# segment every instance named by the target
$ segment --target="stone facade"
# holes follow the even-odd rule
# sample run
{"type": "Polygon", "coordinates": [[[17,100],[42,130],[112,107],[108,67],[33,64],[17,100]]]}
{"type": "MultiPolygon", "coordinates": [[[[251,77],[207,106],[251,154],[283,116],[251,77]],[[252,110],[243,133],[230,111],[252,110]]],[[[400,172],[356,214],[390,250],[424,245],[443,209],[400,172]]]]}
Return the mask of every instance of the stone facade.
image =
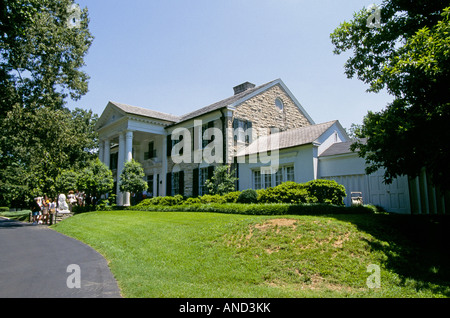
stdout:
{"type": "Polygon", "coordinates": [[[281,131],[307,126],[311,124],[306,117],[280,85],[276,85],[264,92],[246,101],[237,107],[232,119],[237,118],[250,121],[253,123],[253,129],[256,129],[258,136],[266,135],[271,127],[277,128],[281,131]],[[281,100],[283,104],[283,109],[278,108],[275,102],[277,98],[281,100]]]}

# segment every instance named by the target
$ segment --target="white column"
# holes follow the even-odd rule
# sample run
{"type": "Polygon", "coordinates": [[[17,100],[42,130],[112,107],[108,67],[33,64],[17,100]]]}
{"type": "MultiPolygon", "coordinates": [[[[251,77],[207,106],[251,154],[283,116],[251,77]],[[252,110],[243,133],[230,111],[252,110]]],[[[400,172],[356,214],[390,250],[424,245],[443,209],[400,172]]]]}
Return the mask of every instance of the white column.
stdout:
{"type": "Polygon", "coordinates": [[[125,151],[125,137],[124,133],[120,133],[119,136],[119,148],[118,159],[117,180],[117,205],[122,206],[123,206],[124,202],[123,198],[123,194],[120,190],[119,186],[120,182],[120,176],[124,167],[125,151]]]}
{"type": "MultiPolygon", "coordinates": [[[[162,181],[161,187],[162,185],[162,189],[160,189],[160,195],[162,196],[166,196],[166,182],[168,166],[167,147],[167,136],[163,136],[162,153],[162,172],[160,176],[160,180],[162,181]]],[[[160,186],[159,183],[158,186],[160,186]]]]}
{"type": "Polygon", "coordinates": [[[133,131],[128,131],[125,133],[126,139],[126,149],[125,158],[125,162],[131,161],[133,156],[132,152],[133,140],[133,131]]]}
{"type": "Polygon", "coordinates": [[[110,155],[111,143],[109,139],[105,139],[104,142],[103,159],[103,161],[108,168],[110,167],[110,155]]]}
{"type": "Polygon", "coordinates": [[[98,156],[100,161],[104,163],[104,142],[103,140],[99,140],[99,147],[98,156]]]}
{"type": "MultiPolygon", "coordinates": [[[[125,155],[124,162],[128,162],[132,160],[133,156],[132,155],[133,135],[133,131],[127,131],[125,134],[125,155]]],[[[130,206],[130,193],[126,192],[123,197],[124,202],[123,206],[130,206]]]]}

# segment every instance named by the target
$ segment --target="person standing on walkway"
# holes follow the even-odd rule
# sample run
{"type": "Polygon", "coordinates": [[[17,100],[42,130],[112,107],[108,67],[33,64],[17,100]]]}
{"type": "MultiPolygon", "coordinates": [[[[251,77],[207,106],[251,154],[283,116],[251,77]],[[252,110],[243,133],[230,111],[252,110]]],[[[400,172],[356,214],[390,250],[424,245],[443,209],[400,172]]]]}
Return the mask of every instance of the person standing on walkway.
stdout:
{"type": "Polygon", "coordinates": [[[38,203],[38,198],[35,198],[32,203],[31,207],[32,215],[33,224],[37,224],[38,220],[38,218],[41,208],[39,204],[38,203]]]}

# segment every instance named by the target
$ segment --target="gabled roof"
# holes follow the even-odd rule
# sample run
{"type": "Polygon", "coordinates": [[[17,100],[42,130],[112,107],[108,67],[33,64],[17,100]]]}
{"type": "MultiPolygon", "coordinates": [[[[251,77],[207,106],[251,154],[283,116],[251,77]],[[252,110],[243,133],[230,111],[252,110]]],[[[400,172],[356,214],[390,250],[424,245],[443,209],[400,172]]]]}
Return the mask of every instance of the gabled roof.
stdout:
{"type": "Polygon", "coordinates": [[[246,90],[245,91],[225,99],[205,107],[199,109],[185,115],[181,116],[179,123],[191,119],[204,114],[217,110],[230,106],[240,101],[241,100],[245,100],[247,96],[248,96],[279,80],[275,80],[268,83],[246,90]]]}
{"type": "Polygon", "coordinates": [[[160,112],[152,110],[145,108],[138,107],[111,101],[109,102],[123,111],[128,114],[132,114],[137,115],[159,119],[172,122],[178,122],[180,119],[180,117],[173,115],[160,112]]]}
{"type": "Polygon", "coordinates": [[[336,120],[323,123],[289,130],[273,134],[266,136],[262,136],[240,151],[238,152],[237,156],[240,156],[258,153],[273,150],[289,148],[313,143],[332,126],[339,121],[336,120]]]}
{"type": "MultiPolygon", "coordinates": [[[[335,143],[333,144],[320,155],[320,157],[324,157],[338,155],[346,154],[351,153],[355,153],[350,148],[350,146],[356,141],[354,140],[349,140],[351,141],[335,143]]],[[[359,140],[363,143],[367,141],[364,139],[359,140]]]]}
{"type": "Polygon", "coordinates": [[[248,89],[238,94],[232,96],[210,105],[181,116],[177,116],[152,110],[145,108],[139,107],[111,101],[108,103],[116,107],[121,111],[125,113],[153,118],[170,122],[169,125],[174,125],[194,118],[214,111],[229,107],[233,108],[238,106],[250,98],[276,85],[280,85],[292,99],[299,109],[312,125],[314,122],[307,112],[303,108],[286,86],[279,78],[275,80],[253,88],[248,89]]]}

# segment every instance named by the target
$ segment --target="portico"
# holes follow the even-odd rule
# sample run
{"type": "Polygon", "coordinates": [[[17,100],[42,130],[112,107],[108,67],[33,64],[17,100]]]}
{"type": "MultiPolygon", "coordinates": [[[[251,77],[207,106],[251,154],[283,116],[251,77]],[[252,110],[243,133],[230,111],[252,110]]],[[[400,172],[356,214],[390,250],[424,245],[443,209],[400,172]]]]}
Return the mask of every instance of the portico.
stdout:
{"type": "Polygon", "coordinates": [[[97,130],[99,133],[99,158],[104,163],[112,170],[115,183],[115,192],[117,196],[117,204],[121,206],[130,206],[130,193],[124,193],[120,192],[119,185],[120,177],[126,162],[130,161],[134,159],[142,164],[149,186],[148,192],[150,196],[165,195],[165,176],[167,172],[167,161],[163,160],[167,145],[167,133],[164,128],[176,121],[177,117],[151,111],[147,114],[142,114],[142,109],[131,106],[118,103],[110,102],[97,123],[97,130]]]}

